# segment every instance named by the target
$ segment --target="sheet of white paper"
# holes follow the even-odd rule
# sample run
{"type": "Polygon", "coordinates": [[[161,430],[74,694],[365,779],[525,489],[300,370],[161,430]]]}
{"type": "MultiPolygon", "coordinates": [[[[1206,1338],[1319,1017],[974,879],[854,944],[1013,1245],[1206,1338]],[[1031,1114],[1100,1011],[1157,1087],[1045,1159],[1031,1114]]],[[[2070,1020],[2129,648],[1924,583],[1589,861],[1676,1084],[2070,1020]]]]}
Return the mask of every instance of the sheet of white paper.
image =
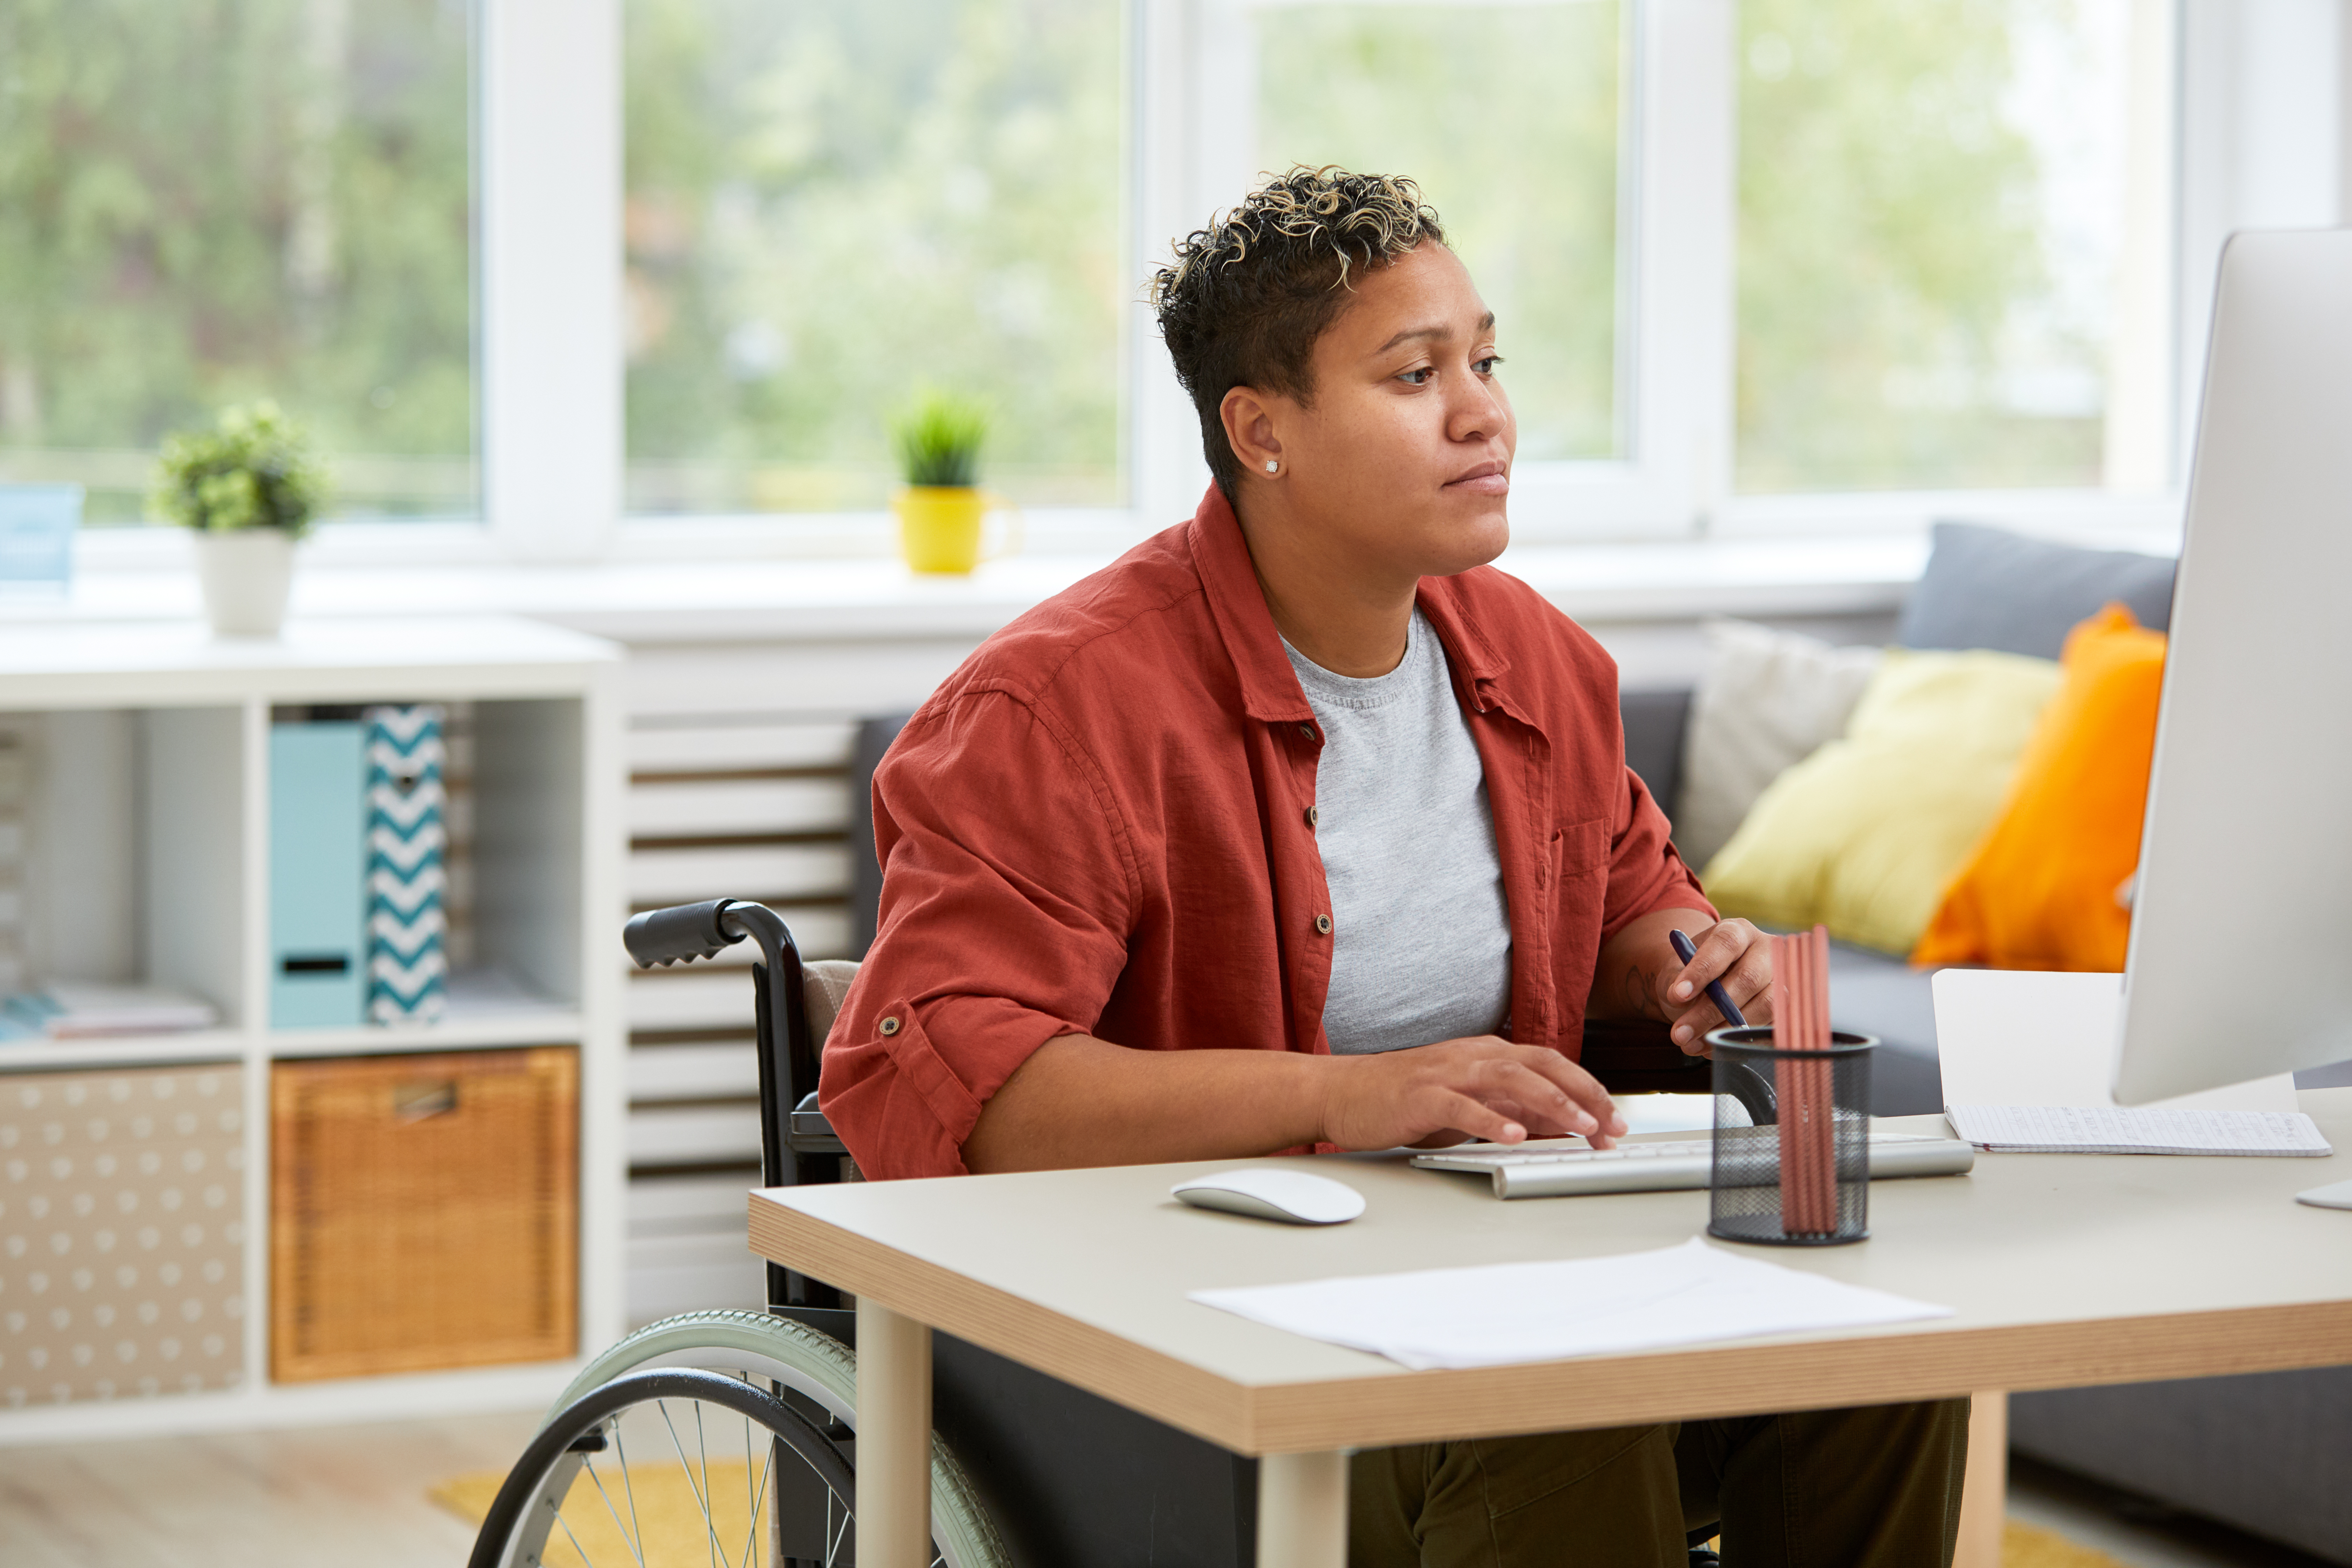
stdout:
{"type": "Polygon", "coordinates": [[[1951,1310],[1858,1287],[1728,1252],[1695,1238],[1679,1247],[1616,1257],[1483,1266],[1192,1292],[1190,1299],[1304,1337],[1379,1353],[1415,1370],[1486,1366],[1630,1352],[1772,1333],[1845,1328],[1947,1317],[1951,1310]]]}
{"type": "MultiPolygon", "coordinates": [[[[1935,974],[1932,984],[1945,1105],[2116,1108],[2110,1089],[2114,1056],[2121,1027],[2121,976],[2116,974],[1949,969],[1935,974]]],[[[2136,1109],[2296,1112],[2299,1107],[2291,1075],[2281,1075],[2136,1109]]]]}
{"type": "Polygon", "coordinates": [[[1953,1105],[1947,1111],[1958,1135],[1983,1149],[2024,1152],[2324,1156],[2334,1152],[2311,1119],[2301,1113],[2184,1109],[1989,1105],[1953,1105]]]}

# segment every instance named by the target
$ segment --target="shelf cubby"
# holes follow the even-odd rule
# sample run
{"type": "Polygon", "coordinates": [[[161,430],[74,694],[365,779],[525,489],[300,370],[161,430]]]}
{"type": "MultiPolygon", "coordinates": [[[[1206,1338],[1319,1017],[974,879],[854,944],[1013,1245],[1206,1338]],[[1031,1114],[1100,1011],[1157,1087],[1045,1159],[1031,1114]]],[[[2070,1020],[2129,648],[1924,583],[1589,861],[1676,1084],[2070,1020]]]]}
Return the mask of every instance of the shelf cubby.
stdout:
{"type": "MultiPolygon", "coordinates": [[[[277,641],[218,640],[194,625],[0,627],[0,724],[18,744],[24,850],[17,896],[24,969],[32,981],[149,982],[194,992],[219,1010],[215,1026],[184,1033],[0,1041],[0,1090],[10,1076],[234,1065],[241,1088],[242,1384],[0,1409],[0,1445],[60,1436],[333,1420],[528,1402],[553,1392],[575,1360],[283,1385],[269,1383],[269,1094],[274,1066],[318,1059],[555,1046],[578,1052],[578,1312],[581,1349],[616,1338],[621,1327],[623,1022],[613,951],[626,909],[616,647],[521,619],[455,618],[296,623],[277,641]],[[467,713],[466,870],[472,893],[465,946],[442,1018],[430,1024],[279,1029],[269,1023],[269,725],[293,710],[348,710],[380,701],[450,703],[467,713]]],[[[0,1287],[13,1266],[0,1245],[0,1287]]]]}

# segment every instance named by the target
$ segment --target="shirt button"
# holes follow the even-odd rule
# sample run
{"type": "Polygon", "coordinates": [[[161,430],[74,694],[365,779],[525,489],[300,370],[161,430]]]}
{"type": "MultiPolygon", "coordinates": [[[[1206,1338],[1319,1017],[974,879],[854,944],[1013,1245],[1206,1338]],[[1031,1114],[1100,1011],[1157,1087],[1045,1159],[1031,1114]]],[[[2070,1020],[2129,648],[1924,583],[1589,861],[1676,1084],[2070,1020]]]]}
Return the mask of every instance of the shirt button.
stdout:
{"type": "Polygon", "coordinates": [[[1319,914],[1316,918],[1315,924],[1318,934],[1329,935],[1333,928],[1333,921],[1328,914],[1319,914]]]}
{"type": "Polygon", "coordinates": [[[883,1017],[878,1026],[880,1033],[886,1037],[895,1036],[901,1028],[900,1021],[896,1016],[883,1017]]]}
{"type": "Polygon", "coordinates": [[[1305,820],[1311,829],[1318,825],[1318,812],[1316,806],[1310,805],[1305,811],[1305,820]]]}
{"type": "Polygon", "coordinates": [[[1299,733],[1305,738],[1310,741],[1315,739],[1316,732],[1312,725],[1307,723],[1299,723],[1298,728],[1299,733]]]}

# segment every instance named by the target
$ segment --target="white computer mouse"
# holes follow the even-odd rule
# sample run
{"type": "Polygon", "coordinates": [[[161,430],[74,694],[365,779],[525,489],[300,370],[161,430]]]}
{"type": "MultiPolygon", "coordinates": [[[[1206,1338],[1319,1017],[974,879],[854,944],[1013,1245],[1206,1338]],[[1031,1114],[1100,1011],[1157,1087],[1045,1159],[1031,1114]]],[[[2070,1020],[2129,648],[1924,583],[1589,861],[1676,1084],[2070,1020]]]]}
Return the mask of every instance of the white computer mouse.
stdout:
{"type": "Polygon", "coordinates": [[[1292,1170],[1265,1167],[1238,1169],[1194,1178],[1171,1187],[1171,1195],[1188,1205],[1269,1220],[1308,1225],[1331,1225],[1350,1221],[1365,1212],[1365,1200],[1354,1188],[1331,1178],[1292,1170]]]}

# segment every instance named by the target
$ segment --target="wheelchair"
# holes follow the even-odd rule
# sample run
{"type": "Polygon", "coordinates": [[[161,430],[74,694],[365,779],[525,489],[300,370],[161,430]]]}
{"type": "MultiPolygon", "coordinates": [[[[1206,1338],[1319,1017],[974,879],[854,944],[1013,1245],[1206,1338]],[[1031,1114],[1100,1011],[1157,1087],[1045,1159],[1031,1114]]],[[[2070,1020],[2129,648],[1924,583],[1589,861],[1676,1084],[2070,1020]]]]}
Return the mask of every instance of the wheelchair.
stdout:
{"type": "MultiPolygon", "coordinates": [[[[821,1281],[768,1264],[765,1310],[714,1310],[675,1315],[637,1330],[591,1361],[562,1393],[496,1495],[469,1558],[470,1568],[535,1568],[543,1562],[656,1568],[691,1561],[709,1568],[846,1568],[855,1563],[856,1316],[854,1302],[821,1281]]],[[[935,1332],[931,1501],[934,1568],[1101,1568],[1134,1561],[1165,1568],[1254,1568],[1258,1464],[947,1334],[935,1332]]],[[[856,966],[841,961],[804,965],[784,921],[759,903],[723,899],[640,913],[628,923],[624,941],[641,968],[711,957],[729,944],[751,940],[764,1185],[777,1186],[858,1180],[848,1153],[815,1105],[819,1049],[856,966]]],[[[1659,1026],[1591,1025],[1583,1060],[1613,1093],[1709,1092],[1707,1063],[1685,1058],[1659,1026]]],[[[1772,1119],[1769,1086],[1741,1096],[1758,1122],[1772,1119]]],[[[1692,1564],[1715,1563],[1705,1531],[1692,1533],[1692,1564]]]]}

